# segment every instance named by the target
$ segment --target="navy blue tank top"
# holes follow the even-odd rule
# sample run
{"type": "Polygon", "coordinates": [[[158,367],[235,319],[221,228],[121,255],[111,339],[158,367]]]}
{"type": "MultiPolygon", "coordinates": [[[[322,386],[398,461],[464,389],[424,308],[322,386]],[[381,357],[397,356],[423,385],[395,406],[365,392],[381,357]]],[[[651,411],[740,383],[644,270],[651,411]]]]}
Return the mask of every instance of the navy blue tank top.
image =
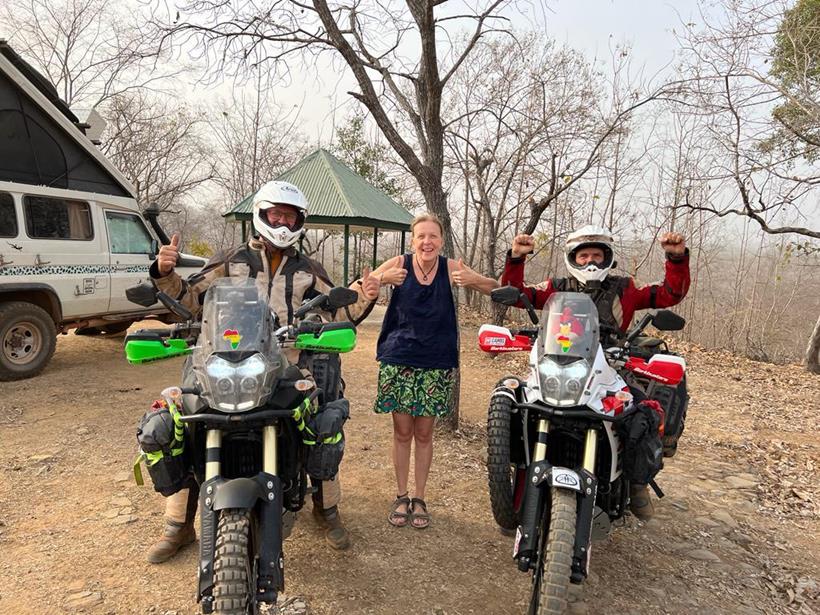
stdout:
{"type": "Polygon", "coordinates": [[[458,367],[458,334],[453,296],[449,280],[447,258],[439,256],[438,267],[433,282],[426,286],[419,283],[414,273],[411,254],[405,254],[404,267],[408,272],[402,285],[394,288],[383,322],[377,348],[377,360],[384,363],[418,368],[448,369],[458,367]]]}

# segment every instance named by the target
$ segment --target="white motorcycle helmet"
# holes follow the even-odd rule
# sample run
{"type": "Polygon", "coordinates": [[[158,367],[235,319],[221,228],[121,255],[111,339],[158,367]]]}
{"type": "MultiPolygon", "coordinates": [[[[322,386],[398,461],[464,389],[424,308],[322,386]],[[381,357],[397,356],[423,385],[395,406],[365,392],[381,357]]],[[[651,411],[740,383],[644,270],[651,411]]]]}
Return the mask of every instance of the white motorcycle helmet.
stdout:
{"type": "Polygon", "coordinates": [[[304,226],[308,211],[308,203],[302,192],[293,184],[282,181],[272,181],[263,185],[253,197],[253,227],[258,234],[277,248],[284,249],[294,245],[301,238],[305,231],[304,226]],[[295,223],[290,226],[280,222],[273,227],[268,221],[265,211],[281,204],[292,206],[297,210],[298,217],[295,223]]]}
{"type": "Polygon", "coordinates": [[[566,240],[564,260],[569,273],[583,284],[593,281],[603,281],[607,276],[610,270],[615,264],[613,247],[614,239],[610,231],[603,227],[592,225],[587,225],[570,234],[566,240]],[[585,265],[578,265],[575,260],[577,252],[581,249],[590,247],[599,248],[604,252],[604,259],[601,264],[589,263],[585,265]]]}

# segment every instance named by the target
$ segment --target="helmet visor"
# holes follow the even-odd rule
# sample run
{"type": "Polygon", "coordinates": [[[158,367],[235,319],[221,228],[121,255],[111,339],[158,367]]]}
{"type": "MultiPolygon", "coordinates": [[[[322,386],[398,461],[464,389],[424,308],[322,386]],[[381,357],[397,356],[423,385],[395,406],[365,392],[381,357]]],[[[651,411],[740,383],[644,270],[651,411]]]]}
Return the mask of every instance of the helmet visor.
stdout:
{"type": "Polygon", "coordinates": [[[284,227],[291,231],[296,231],[303,227],[304,221],[304,213],[296,208],[291,206],[274,204],[269,207],[260,209],[259,213],[260,221],[267,226],[274,229],[280,227],[284,227]]]}
{"type": "Polygon", "coordinates": [[[600,269],[607,269],[613,265],[614,253],[612,249],[608,244],[595,242],[585,242],[573,247],[567,254],[567,264],[572,267],[578,269],[583,269],[592,265],[600,269]],[[602,250],[603,255],[603,259],[599,262],[592,260],[580,265],[576,260],[578,253],[582,250],[591,248],[602,250]]]}

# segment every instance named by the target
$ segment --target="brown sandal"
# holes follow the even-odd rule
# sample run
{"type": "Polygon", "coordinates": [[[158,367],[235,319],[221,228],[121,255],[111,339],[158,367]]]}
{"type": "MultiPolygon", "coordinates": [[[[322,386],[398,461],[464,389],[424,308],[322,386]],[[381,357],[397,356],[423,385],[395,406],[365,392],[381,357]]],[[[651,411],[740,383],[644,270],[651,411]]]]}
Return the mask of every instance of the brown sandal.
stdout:
{"type": "Polygon", "coordinates": [[[412,511],[410,515],[410,524],[413,528],[421,530],[429,527],[431,519],[431,515],[428,513],[426,503],[420,498],[412,498],[411,501],[412,511]],[[421,508],[423,512],[416,512],[416,508],[417,504],[421,508]],[[422,524],[416,524],[415,522],[417,519],[423,522],[422,524]]]}
{"type": "Polygon", "coordinates": [[[411,499],[409,498],[407,492],[403,495],[397,495],[396,499],[393,503],[387,519],[390,524],[395,527],[404,527],[409,523],[410,515],[411,499]],[[399,512],[398,508],[403,505],[406,506],[406,512],[399,512]]]}

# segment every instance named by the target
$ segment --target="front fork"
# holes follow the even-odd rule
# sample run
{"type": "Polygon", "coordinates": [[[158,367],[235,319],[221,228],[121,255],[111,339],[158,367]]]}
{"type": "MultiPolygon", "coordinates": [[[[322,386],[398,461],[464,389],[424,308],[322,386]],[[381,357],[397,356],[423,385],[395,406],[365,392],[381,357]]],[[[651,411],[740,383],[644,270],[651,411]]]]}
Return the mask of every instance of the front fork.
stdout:
{"type": "MultiPolygon", "coordinates": [[[[278,475],[278,433],[275,424],[263,427],[263,466],[261,472],[251,480],[258,484],[258,496],[244,502],[246,508],[258,508],[258,530],[256,534],[258,563],[257,585],[255,599],[260,602],[276,602],[277,592],[284,590],[284,563],[282,551],[282,486],[278,475]]],[[[224,479],[221,474],[222,430],[210,429],[206,431],[205,480],[200,489],[200,513],[201,517],[199,579],[198,587],[203,613],[212,613],[214,606],[213,588],[214,584],[214,564],[219,510],[240,507],[231,505],[230,501],[218,503],[216,495],[222,485],[231,485],[231,480],[224,479]]]]}
{"type": "MultiPolygon", "coordinates": [[[[515,556],[519,570],[526,572],[534,568],[537,561],[538,551],[539,526],[543,518],[547,501],[546,493],[551,486],[551,475],[552,467],[547,460],[547,445],[550,425],[548,419],[540,419],[537,427],[536,440],[532,460],[527,473],[527,487],[521,509],[521,522],[518,532],[518,543],[515,556]]],[[[595,477],[595,468],[597,457],[597,431],[591,428],[586,431],[583,455],[582,470],[578,472],[581,483],[578,493],[578,507],[571,579],[574,583],[580,583],[587,574],[591,531],[597,488],[597,481],[595,477]]]]}

